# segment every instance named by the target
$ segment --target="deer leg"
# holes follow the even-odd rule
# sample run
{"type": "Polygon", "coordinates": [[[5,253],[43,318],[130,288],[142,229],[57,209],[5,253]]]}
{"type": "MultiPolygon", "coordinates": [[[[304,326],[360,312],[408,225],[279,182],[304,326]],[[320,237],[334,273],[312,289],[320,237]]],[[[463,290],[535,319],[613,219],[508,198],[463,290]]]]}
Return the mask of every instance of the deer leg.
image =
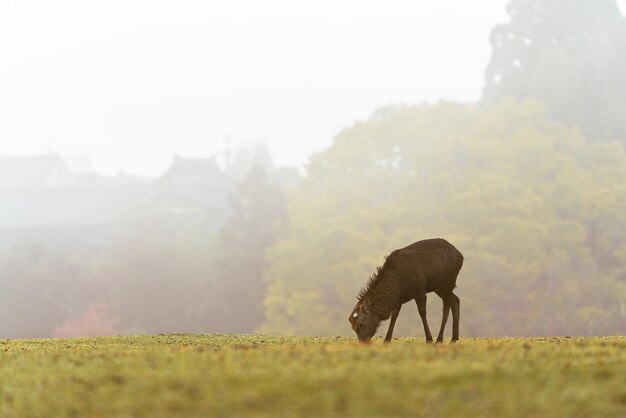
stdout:
{"type": "Polygon", "coordinates": [[[387,343],[391,342],[394,327],[401,308],[399,306],[397,310],[392,312],[389,327],[384,341],[387,343]]]}
{"type": "Polygon", "coordinates": [[[443,301],[443,310],[442,321],[439,333],[436,342],[439,343],[443,342],[444,332],[448,317],[451,306],[452,292],[447,293],[441,292],[440,295],[443,301]]]}
{"type": "Polygon", "coordinates": [[[432,335],[428,325],[426,314],[426,304],[427,298],[425,293],[418,296],[415,300],[417,305],[419,314],[421,318],[424,327],[424,331],[426,338],[426,342],[429,343],[433,341],[432,335]]]}
{"type": "Polygon", "coordinates": [[[459,337],[459,332],[460,310],[460,300],[456,294],[452,293],[451,307],[452,311],[453,321],[453,331],[451,343],[452,342],[458,341],[459,337]]]}

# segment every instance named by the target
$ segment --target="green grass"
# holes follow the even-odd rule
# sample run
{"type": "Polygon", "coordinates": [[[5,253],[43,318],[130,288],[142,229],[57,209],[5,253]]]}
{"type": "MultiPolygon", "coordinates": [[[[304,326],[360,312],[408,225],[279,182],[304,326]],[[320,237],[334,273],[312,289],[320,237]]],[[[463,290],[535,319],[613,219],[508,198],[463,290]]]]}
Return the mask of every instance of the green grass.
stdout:
{"type": "Polygon", "coordinates": [[[420,339],[402,339],[385,346],[379,339],[369,346],[358,345],[353,338],[316,338],[210,335],[163,335],[151,336],[67,339],[0,340],[0,417],[292,417],[441,417],[626,417],[626,337],[588,338],[478,339],[463,339],[458,344],[427,345],[420,339]]]}

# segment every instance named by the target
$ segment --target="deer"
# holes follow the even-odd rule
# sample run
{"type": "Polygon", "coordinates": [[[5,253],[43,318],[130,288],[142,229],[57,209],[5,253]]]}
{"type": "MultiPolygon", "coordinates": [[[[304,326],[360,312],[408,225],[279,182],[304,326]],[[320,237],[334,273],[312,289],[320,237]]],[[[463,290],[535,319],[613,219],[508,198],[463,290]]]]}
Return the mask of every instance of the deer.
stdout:
{"type": "Polygon", "coordinates": [[[394,327],[402,305],[412,300],[416,302],[423,326],[427,343],[432,343],[433,339],[427,322],[426,311],[427,293],[434,292],[443,300],[443,313],[441,326],[436,342],[443,343],[444,331],[450,310],[452,311],[453,325],[451,343],[459,340],[460,298],[453,293],[458,275],[463,265],[464,257],[451,243],[441,238],[432,238],[418,241],[403,248],[392,251],[385,259],[384,264],[377,269],[357,295],[357,302],[348,319],[360,342],[368,343],[375,334],[382,322],[390,318],[389,326],[384,342],[391,343],[394,327]]]}

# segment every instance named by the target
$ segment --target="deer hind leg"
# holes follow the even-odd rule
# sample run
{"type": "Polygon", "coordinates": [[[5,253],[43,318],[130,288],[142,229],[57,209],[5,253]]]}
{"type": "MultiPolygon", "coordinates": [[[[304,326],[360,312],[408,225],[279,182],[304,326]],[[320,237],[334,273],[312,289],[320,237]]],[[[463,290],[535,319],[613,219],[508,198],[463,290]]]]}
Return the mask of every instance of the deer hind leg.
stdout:
{"type": "Polygon", "coordinates": [[[384,341],[388,343],[391,342],[394,327],[401,308],[400,306],[396,311],[392,312],[391,318],[388,330],[384,341]]]}
{"type": "Polygon", "coordinates": [[[460,300],[456,294],[452,293],[451,303],[451,307],[453,320],[453,331],[451,343],[459,340],[459,333],[460,311],[460,300]]]}
{"type": "Polygon", "coordinates": [[[428,325],[426,314],[426,304],[427,300],[426,293],[422,293],[415,299],[418,309],[418,311],[422,321],[426,338],[426,342],[429,343],[433,341],[432,335],[428,325]]]}
{"type": "Polygon", "coordinates": [[[436,293],[442,298],[443,304],[443,310],[442,321],[439,333],[436,342],[439,343],[443,342],[444,332],[450,310],[452,302],[452,291],[447,292],[443,291],[436,293]]]}

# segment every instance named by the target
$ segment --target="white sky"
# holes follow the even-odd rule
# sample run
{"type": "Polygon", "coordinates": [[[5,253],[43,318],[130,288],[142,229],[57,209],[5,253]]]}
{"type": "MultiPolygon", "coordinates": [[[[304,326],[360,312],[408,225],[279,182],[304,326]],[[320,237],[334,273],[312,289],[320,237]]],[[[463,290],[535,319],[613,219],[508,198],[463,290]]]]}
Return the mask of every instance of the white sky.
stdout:
{"type": "Polygon", "coordinates": [[[265,142],[278,165],[302,165],[312,153],[325,149],[341,129],[367,117],[378,107],[390,104],[431,102],[443,98],[464,101],[478,100],[483,82],[483,72],[490,56],[489,33],[495,24],[506,21],[505,0],[472,2],[465,0],[411,1],[320,0],[307,2],[280,0],[251,1],[137,0],[0,0],[0,156],[56,151],[68,156],[91,155],[96,170],[102,174],[125,173],[155,176],[167,168],[173,155],[205,157],[224,149],[228,136],[233,144],[265,142]]]}

